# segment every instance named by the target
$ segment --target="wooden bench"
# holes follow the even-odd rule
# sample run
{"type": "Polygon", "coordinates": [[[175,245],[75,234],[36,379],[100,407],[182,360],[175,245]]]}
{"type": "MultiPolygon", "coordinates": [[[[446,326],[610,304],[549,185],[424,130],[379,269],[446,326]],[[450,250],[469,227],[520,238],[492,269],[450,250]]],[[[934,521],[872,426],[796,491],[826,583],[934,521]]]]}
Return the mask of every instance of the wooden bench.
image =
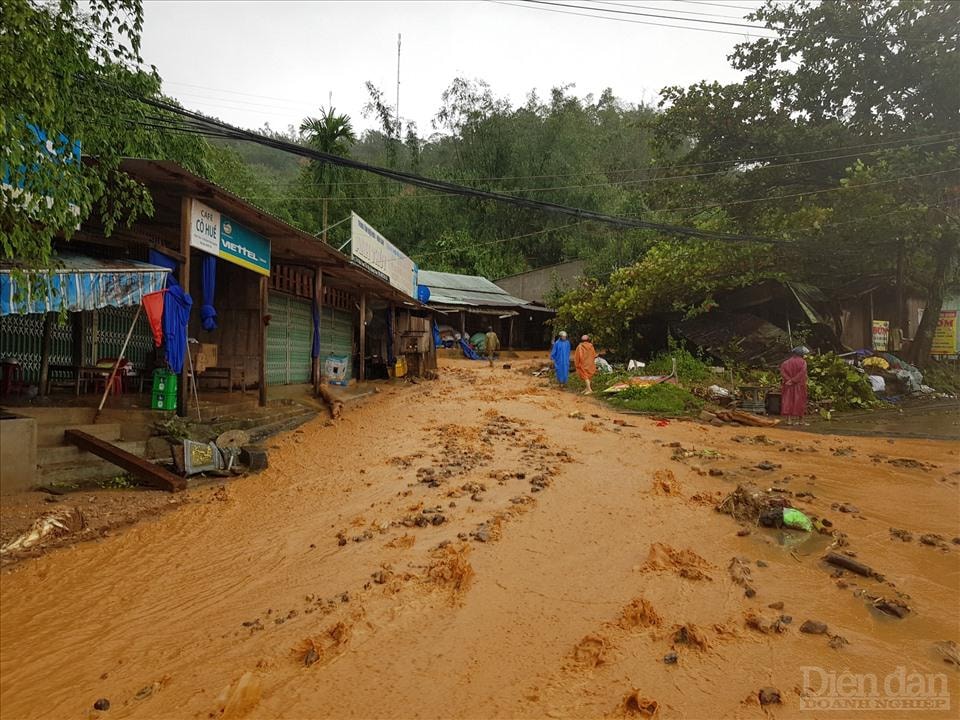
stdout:
{"type": "Polygon", "coordinates": [[[239,381],[242,393],[246,393],[245,370],[240,368],[212,366],[204,369],[202,373],[197,374],[198,388],[201,380],[226,380],[228,383],[228,392],[232,393],[235,385],[235,376],[239,374],[239,381]]]}

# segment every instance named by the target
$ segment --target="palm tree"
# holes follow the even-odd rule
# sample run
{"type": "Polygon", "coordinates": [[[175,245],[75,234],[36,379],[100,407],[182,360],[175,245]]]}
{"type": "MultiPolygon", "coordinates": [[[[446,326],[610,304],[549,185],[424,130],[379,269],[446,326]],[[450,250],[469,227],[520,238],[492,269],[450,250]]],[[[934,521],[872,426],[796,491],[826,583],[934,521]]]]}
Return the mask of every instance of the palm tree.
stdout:
{"type": "MultiPolygon", "coordinates": [[[[300,125],[300,132],[305,138],[308,146],[323,153],[345,157],[349,155],[350,148],[357,140],[351,124],[349,116],[336,114],[332,106],[327,109],[321,108],[320,118],[306,117],[300,125]]],[[[327,241],[326,231],[328,223],[328,201],[335,183],[339,177],[341,168],[322,161],[311,161],[310,170],[315,183],[323,193],[322,211],[323,241],[327,241]]]]}

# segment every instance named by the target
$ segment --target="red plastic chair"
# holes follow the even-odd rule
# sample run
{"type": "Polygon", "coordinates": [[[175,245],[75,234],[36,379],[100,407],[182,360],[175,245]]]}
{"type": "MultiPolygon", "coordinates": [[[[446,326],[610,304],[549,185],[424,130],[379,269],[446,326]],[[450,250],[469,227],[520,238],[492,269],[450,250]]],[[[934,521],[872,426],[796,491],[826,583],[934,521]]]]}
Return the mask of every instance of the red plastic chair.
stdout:
{"type": "MultiPolygon", "coordinates": [[[[129,360],[121,359],[117,372],[113,379],[110,394],[115,395],[122,395],[124,391],[124,385],[123,380],[129,366],[129,360]]],[[[97,392],[103,392],[110,373],[118,358],[103,358],[97,363],[97,367],[104,367],[106,374],[96,379],[96,384],[97,392]]]]}

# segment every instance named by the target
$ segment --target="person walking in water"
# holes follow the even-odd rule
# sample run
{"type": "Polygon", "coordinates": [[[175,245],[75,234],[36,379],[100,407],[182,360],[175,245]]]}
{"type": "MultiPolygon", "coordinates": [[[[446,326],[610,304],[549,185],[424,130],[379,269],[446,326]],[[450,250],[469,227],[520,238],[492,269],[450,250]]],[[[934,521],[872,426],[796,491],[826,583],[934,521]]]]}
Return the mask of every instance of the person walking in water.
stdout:
{"type": "Polygon", "coordinates": [[[781,416],[787,416],[787,425],[801,425],[806,411],[808,399],[807,380],[807,364],[804,358],[810,351],[804,346],[798,346],[791,351],[791,356],[780,365],[780,372],[782,380],[781,399],[781,416]]]}
{"type": "Polygon", "coordinates": [[[500,350],[500,341],[492,326],[489,326],[485,336],[485,351],[489,361],[489,365],[492,369],[494,362],[494,353],[500,350]]]}
{"type": "Polygon", "coordinates": [[[556,378],[561,387],[565,387],[569,376],[570,359],[571,351],[570,344],[565,331],[561,331],[551,350],[550,358],[554,365],[556,378]]]}
{"type": "Polygon", "coordinates": [[[589,335],[583,335],[574,353],[574,361],[576,370],[579,377],[585,382],[586,388],[583,394],[587,395],[592,393],[591,380],[596,372],[596,360],[597,354],[593,345],[590,341],[589,335]]]}

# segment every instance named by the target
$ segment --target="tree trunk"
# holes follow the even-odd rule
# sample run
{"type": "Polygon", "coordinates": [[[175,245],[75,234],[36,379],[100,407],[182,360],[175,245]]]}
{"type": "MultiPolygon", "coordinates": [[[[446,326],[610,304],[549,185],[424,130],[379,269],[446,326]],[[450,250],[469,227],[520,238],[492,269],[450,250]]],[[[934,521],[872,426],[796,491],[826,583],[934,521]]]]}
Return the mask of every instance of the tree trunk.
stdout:
{"type": "Polygon", "coordinates": [[[942,237],[938,246],[935,269],[928,287],[928,296],[921,321],[910,349],[910,361],[919,368],[929,365],[934,332],[938,324],[946,289],[948,275],[958,247],[958,237],[947,230],[942,237]]]}

